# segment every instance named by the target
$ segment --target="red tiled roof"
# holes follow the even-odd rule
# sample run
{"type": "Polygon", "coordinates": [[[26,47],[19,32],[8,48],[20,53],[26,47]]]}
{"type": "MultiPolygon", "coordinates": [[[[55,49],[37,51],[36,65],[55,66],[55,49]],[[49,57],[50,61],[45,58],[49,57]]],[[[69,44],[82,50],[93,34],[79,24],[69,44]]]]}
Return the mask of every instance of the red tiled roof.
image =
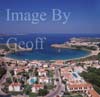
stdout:
{"type": "Polygon", "coordinates": [[[87,87],[92,88],[92,85],[88,83],[82,83],[80,84],[69,84],[68,87],[71,88],[81,88],[84,87],[82,88],[87,87]]]}
{"type": "Polygon", "coordinates": [[[11,86],[21,86],[21,83],[11,83],[11,86]]]}
{"type": "Polygon", "coordinates": [[[93,97],[100,97],[100,95],[93,89],[94,90],[89,90],[88,93],[93,97]]]}
{"type": "Polygon", "coordinates": [[[41,84],[34,84],[33,87],[38,88],[42,88],[44,86],[41,84]]]}

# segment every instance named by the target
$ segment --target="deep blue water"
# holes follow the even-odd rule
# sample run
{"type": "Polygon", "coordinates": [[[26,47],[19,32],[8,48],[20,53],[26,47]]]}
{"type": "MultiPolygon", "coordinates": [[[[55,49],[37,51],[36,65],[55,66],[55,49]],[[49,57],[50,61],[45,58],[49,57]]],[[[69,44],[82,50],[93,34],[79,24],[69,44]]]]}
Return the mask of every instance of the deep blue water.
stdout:
{"type": "Polygon", "coordinates": [[[36,33],[38,34],[34,33],[36,34],[19,35],[13,36],[0,36],[0,38],[4,38],[2,39],[1,39],[0,43],[5,43],[8,39],[10,37],[17,38],[17,39],[15,42],[14,40],[10,42],[13,43],[11,42],[20,43],[22,41],[28,42],[26,41],[32,41],[34,45],[33,51],[29,52],[16,52],[18,53],[8,55],[8,57],[10,57],[18,59],[22,59],[37,60],[53,60],[64,59],[62,60],[68,59],[77,58],[85,56],[89,54],[89,52],[81,50],[64,49],[60,49],[60,53],[58,50],[59,49],[57,49],[50,47],[51,44],[58,43],[63,43],[67,41],[69,41],[70,38],[75,37],[100,37],[100,35],[98,34],[40,34],[36,33]],[[46,41],[44,41],[44,49],[42,50],[38,49],[40,50],[35,50],[35,41],[36,37],[46,37],[46,41]]]}

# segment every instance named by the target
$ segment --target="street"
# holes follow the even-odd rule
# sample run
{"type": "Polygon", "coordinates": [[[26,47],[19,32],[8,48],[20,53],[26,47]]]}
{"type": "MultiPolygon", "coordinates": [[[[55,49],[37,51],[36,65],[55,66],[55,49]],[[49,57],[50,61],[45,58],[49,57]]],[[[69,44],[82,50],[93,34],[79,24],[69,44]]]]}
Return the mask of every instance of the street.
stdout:
{"type": "Polygon", "coordinates": [[[60,74],[58,66],[55,70],[55,75],[57,80],[58,78],[57,85],[57,86],[55,90],[51,92],[47,95],[44,97],[55,97],[60,94],[63,88],[62,83],[62,81],[60,75],[60,74]]]}

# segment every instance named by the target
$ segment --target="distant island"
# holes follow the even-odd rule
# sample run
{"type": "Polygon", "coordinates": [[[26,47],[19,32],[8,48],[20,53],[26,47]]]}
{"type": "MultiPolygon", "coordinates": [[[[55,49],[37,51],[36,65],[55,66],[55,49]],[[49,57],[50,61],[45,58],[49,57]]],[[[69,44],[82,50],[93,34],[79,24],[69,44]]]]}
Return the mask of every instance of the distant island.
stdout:
{"type": "Polygon", "coordinates": [[[10,36],[21,35],[30,34],[28,33],[0,33],[0,36],[10,36]]]}

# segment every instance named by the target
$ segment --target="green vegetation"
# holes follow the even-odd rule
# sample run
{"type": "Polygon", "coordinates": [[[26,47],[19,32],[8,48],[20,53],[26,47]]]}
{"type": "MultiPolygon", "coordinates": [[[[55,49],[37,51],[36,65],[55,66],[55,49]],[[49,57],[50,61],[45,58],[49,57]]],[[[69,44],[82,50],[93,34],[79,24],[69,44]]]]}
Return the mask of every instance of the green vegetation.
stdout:
{"type": "MultiPolygon", "coordinates": [[[[0,44],[0,49],[4,49],[5,51],[9,51],[10,50],[7,45],[8,44],[0,44]]],[[[11,43],[9,44],[10,48],[13,48],[11,49],[15,48],[15,44],[17,47],[17,49],[19,49],[18,45],[15,43],[11,43]]]]}
{"type": "Polygon", "coordinates": [[[93,68],[89,67],[88,70],[88,72],[84,72],[80,74],[86,81],[92,83],[94,87],[94,88],[100,95],[100,69],[93,68]]]}
{"type": "MultiPolygon", "coordinates": [[[[94,55],[89,57],[78,59],[75,61],[80,61],[93,60],[100,60],[100,52],[98,55],[94,55]]],[[[79,64],[78,63],[78,65],[79,65],[79,64]]]]}
{"type": "Polygon", "coordinates": [[[54,86],[51,82],[51,84],[48,84],[44,86],[44,88],[50,90],[54,88],[54,86]]]}
{"type": "Polygon", "coordinates": [[[30,92],[29,97],[37,97],[37,94],[35,93],[31,93],[30,92]]]}
{"type": "Polygon", "coordinates": [[[53,71],[48,70],[48,77],[53,77],[54,74],[53,71]]]}
{"type": "Polygon", "coordinates": [[[62,96],[64,97],[83,97],[81,94],[77,93],[70,93],[67,95],[62,96]]]}
{"type": "Polygon", "coordinates": [[[0,49],[5,49],[3,50],[9,51],[9,50],[6,44],[0,44],[0,49]]]}
{"type": "Polygon", "coordinates": [[[12,83],[12,81],[10,77],[6,79],[6,81],[8,84],[12,83]]]}
{"type": "Polygon", "coordinates": [[[5,73],[6,75],[6,69],[5,69],[1,67],[0,68],[0,80],[2,78],[5,73]]]}
{"type": "Polygon", "coordinates": [[[97,57],[98,59],[99,61],[100,59],[100,52],[97,57]]]}
{"type": "Polygon", "coordinates": [[[71,47],[77,49],[90,50],[94,50],[98,49],[94,46],[78,46],[76,45],[71,47]]]}
{"type": "Polygon", "coordinates": [[[37,72],[38,68],[36,68],[34,72],[34,75],[38,77],[38,70],[37,72]]]}
{"type": "Polygon", "coordinates": [[[24,94],[29,95],[31,92],[31,86],[27,85],[25,85],[23,93],[26,93],[24,94]]]}
{"type": "Polygon", "coordinates": [[[20,46],[15,43],[9,43],[9,47],[8,46],[7,44],[0,44],[0,49],[4,49],[5,51],[11,51],[12,53],[15,53],[16,52],[16,49],[20,51],[21,49],[20,49],[20,46]],[[11,47],[9,48],[9,47],[11,47]],[[12,48],[10,49],[10,48],[12,48]]]}
{"type": "Polygon", "coordinates": [[[38,94],[40,95],[38,96],[44,96],[48,94],[50,92],[46,89],[40,89],[38,94]]]}
{"type": "Polygon", "coordinates": [[[24,94],[21,92],[9,92],[10,94],[15,96],[24,94]]]}

